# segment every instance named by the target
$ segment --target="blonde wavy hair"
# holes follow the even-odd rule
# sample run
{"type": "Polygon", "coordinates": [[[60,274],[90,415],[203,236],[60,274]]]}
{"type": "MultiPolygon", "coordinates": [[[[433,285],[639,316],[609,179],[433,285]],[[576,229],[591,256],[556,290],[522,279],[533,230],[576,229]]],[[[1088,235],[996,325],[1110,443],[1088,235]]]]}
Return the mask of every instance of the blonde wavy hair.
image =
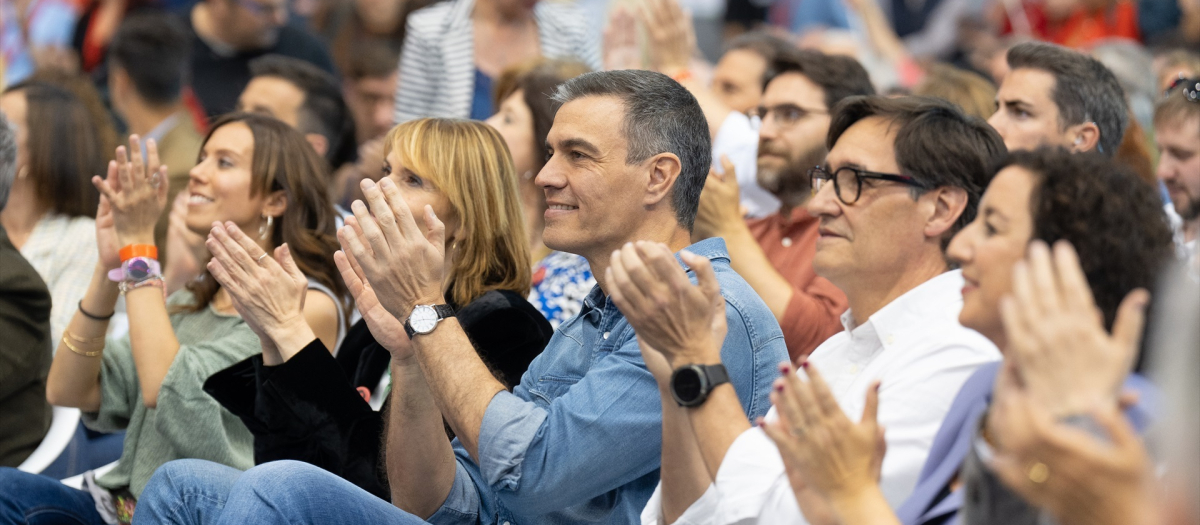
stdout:
{"type": "Polygon", "coordinates": [[[428,180],[446,196],[460,220],[460,232],[455,242],[455,259],[447,279],[450,284],[449,299],[459,306],[464,306],[488,291],[507,290],[526,296],[531,288],[531,261],[527,234],[518,193],[518,179],[511,155],[503,138],[491,127],[481,122],[451,119],[425,118],[402,123],[391,130],[385,140],[385,156],[395,151],[401,164],[411,172],[428,180]]]}

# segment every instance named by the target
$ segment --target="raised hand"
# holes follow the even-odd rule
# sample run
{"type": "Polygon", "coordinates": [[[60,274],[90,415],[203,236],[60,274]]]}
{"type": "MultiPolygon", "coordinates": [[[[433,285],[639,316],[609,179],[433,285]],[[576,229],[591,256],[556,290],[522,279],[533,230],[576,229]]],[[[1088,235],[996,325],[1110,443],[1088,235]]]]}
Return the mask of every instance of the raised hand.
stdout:
{"type": "Polygon", "coordinates": [[[98,206],[95,224],[100,265],[107,271],[122,267],[119,252],[122,246],[116,232],[111,204],[105,196],[101,194],[98,206]]]}
{"type": "Polygon", "coordinates": [[[611,265],[605,273],[613,301],[634,329],[641,343],[660,351],[672,368],[685,364],[719,362],[721,349],[727,329],[724,302],[713,268],[707,258],[684,251],[680,253],[681,259],[695,271],[699,285],[693,285],[669,248],[662,244],[641,241],[627,244],[612,254],[611,265]]]}
{"type": "Polygon", "coordinates": [[[1013,361],[1021,389],[1057,417],[1087,413],[1102,405],[1116,406],[1124,380],[1129,373],[1138,351],[1144,324],[1144,310],[1149,300],[1149,293],[1141,289],[1132,291],[1120,304],[1111,334],[1106,331],[1074,249],[1066,242],[1055,243],[1053,252],[1040,240],[1030,245],[1027,261],[1019,262],[1014,269],[1013,296],[1002,300],[1001,308],[1007,340],[1006,359],[1013,361]]]}
{"type": "Polygon", "coordinates": [[[696,40],[691,15],[682,9],[677,0],[643,0],[639,5],[639,13],[650,41],[647,47],[650,52],[651,63],[656,70],[665,74],[672,75],[688,69],[691,59],[696,53],[696,40]]]}
{"type": "Polygon", "coordinates": [[[168,256],[163,271],[168,293],[175,291],[200,274],[203,262],[207,261],[210,255],[205,245],[206,237],[190,230],[186,224],[189,191],[180,191],[173,202],[169,216],[166,240],[168,256]]]}
{"type": "Polygon", "coordinates": [[[810,380],[803,381],[798,374],[786,373],[778,380],[771,397],[780,417],[773,423],[762,422],[763,430],[778,444],[787,469],[797,471],[803,480],[825,497],[835,501],[877,486],[882,462],[882,431],[877,422],[878,396],[878,382],[869,387],[861,420],[855,424],[845,415],[820,373],[812,366],[804,366],[810,380]]]}
{"type": "Polygon", "coordinates": [[[284,361],[294,355],[316,338],[303,313],[308,284],[307,280],[294,261],[286,243],[275,249],[274,259],[232,222],[214,224],[206,244],[212,255],[207,267],[233,300],[236,307],[249,327],[263,339],[268,339],[275,345],[284,361]]]}
{"type": "Polygon", "coordinates": [[[723,154],[720,160],[724,173],[719,175],[714,168],[710,171],[701,194],[693,234],[694,240],[720,236],[729,226],[744,225],[740,204],[740,191],[734,164],[723,154]]]}
{"type": "MultiPolygon", "coordinates": [[[[410,342],[403,327],[403,323],[383,307],[370,284],[366,281],[361,268],[350,253],[340,250],[334,253],[335,262],[351,294],[360,313],[367,324],[369,330],[379,344],[393,355],[393,359],[402,360],[412,357],[410,342]]],[[[349,218],[346,226],[357,227],[349,218]]]]}
{"type": "Polygon", "coordinates": [[[112,214],[115,233],[120,246],[131,244],[154,244],[154,226],[165,207],[168,188],[166,166],[160,164],[155,142],[152,138],[147,143],[148,166],[143,162],[139,137],[131,135],[129,141],[129,159],[124,146],[116,148],[116,160],[109,163],[107,177],[103,179],[96,175],[91,181],[107,200],[112,214]]]}
{"type": "Polygon", "coordinates": [[[1056,421],[1052,414],[1025,392],[1013,392],[1009,395],[995,398],[990,413],[1001,423],[996,426],[1005,445],[988,465],[1004,483],[1032,504],[1047,510],[1063,525],[1092,525],[1157,523],[1156,483],[1149,454],[1116,405],[1098,407],[1088,414],[1107,435],[1107,439],[1056,421]]]}
{"type": "Polygon", "coordinates": [[[444,303],[443,281],[445,270],[445,227],[428,205],[424,211],[425,231],[418,227],[411,212],[392,179],[385,178],[378,184],[368,180],[362,181],[361,186],[368,204],[358,201],[353,202],[354,224],[342,227],[338,233],[343,251],[352,256],[381,305],[397,319],[406,319],[416,305],[444,303]]]}
{"type": "Polygon", "coordinates": [[[642,63],[641,52],[638,44],[637,19],[624,5],[618,5],[613,11],[604,32],[604,44],[603,55],[604,69],[609,70],[642,69],[642,63]]]}

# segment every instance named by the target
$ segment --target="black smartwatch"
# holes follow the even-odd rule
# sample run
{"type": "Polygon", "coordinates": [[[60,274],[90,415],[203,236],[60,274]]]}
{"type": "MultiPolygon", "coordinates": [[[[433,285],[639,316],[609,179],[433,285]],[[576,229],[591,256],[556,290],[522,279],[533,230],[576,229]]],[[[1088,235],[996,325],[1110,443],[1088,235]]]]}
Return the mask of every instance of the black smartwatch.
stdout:
{"type": "Polygon", "coordinates": [[[679,405],[685,407],[693,407],[702,404],[716,386],[730,381],[726,369],[722,364],[710,365],[693,365],[681,366],[673,372],[670,381],[670,388],[672,396],[679,405]]]}
{"type": "Polygon", "coordinates": [[[405,331],[410,339],[416,335],[421,334],[427,334],[433,331],[441,320],[455,315],[454,308],[446,304],[441,304],[437,305],[419,305],[414,308],[410,315],[406,320],[404,324],[405,331]]]}

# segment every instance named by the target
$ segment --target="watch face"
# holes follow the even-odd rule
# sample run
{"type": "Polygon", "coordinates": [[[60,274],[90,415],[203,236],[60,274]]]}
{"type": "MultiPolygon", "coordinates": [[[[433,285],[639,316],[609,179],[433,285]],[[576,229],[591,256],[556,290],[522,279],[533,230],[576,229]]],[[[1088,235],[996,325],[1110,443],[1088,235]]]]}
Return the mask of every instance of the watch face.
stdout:
{"type": "Polygon", "coordinates": [[[424,334],[432,331],[436,326],[439,319],[437,314],[433,307],[428,305],[423,305],[415,307],[408,320],[411,327],[415,332],[424,334]]]}
{"type": "Polygon", "coordinates": [[[672,382],[672,390],[681,402],[690,402],[698,399],[702,393],[703,383],[699,373],[696,369],[690,368],[681,368],[675,372],[672,382]]]}

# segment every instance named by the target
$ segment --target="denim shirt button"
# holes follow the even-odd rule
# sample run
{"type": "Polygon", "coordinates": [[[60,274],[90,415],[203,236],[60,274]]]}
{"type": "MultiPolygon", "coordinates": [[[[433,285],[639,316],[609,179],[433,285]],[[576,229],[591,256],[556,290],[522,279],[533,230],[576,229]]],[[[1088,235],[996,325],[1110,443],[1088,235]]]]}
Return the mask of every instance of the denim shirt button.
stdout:
{"type": "Polygon", "coordinates": [[[603,339],[607,340],[609,338],[610,334],[610,332],[604,332],[602,335],[603,339]]]}

